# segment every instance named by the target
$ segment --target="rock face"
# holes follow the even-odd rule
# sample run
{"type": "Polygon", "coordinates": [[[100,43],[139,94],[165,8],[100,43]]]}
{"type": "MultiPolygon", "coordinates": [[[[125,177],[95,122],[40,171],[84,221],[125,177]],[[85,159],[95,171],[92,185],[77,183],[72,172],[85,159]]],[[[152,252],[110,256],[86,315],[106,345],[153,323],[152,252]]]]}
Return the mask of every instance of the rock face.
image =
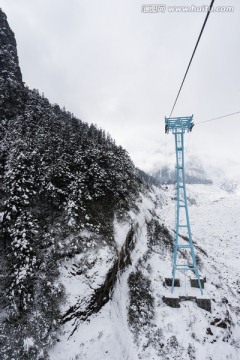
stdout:
{"type": "MultiPolygon", "coordinates": [[[[125,268],[131,264],[131,253],[135,246],[136,242],[136,232],[138,228],[138,224],[130,229],[127,235],[124,243],[119,254],[116,259],[112,267],[108,272],[105,279],[103,283],[100,287],[96,289],[88,304],[87,308],[83,311],[79,305],[79,304],[70,308],[62,317],[62,323],[78,318],[84,321],[90,317],[93,313],[98,313],[105,304],[110,300],[114,286],[117,280],[121,273],[125,268]]],[[[75,332],[77,325],[74,330],[75,332]]]]}
{"type": "Polygon", "coordinates": [[[14,118],[18,115],[23,114],[25,108],[24,106],[26,95],[26,90],[22,81],[22,76],[19,64],[17,52],[17,46],[14,34],[9,25],[7,21],[7,17],[4,12],[0,8],[0,105],[1,121],[8,120],[14,118]]]}
{"type": "Polygon", "coordinates": [[[8,80],[19,82],[17,83],[22,83],[22,76],[19,64],[17,52],[17,46],[14,33],[9,26],[7,21],[7,17],[4,12],[0,8],[0,75],[3,80],[8,80]]]}

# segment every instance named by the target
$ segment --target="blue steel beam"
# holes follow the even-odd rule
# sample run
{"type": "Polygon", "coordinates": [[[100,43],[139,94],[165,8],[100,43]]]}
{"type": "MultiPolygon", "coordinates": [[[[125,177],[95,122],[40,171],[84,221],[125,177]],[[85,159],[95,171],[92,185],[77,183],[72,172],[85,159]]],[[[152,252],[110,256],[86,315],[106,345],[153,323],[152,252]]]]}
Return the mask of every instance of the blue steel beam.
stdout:
{"type": "Polygon", "coordinates": [[[175,139],[176,163],[176,189],[177,193],[176,200],[177,203],[176,210],[175,234],[173,256],[172,282],[171,293],[174,289],[174,282],[175,278],[176,270],[189,270],[194,271],[196,278],[197,278],[201,294],[203,294],[203,292],[198,269],[191,232],[188,208],[185,175],[184,152],[184,132],[191,132],[194,125],[193,120],[193,114],[192,116],[169,118],[165,118],[165,132],[169,133],[170,130],[174,135],[175,139]],[[182,249],[189,249],[192,260],[192,264],[177,264],[178,249],[182,249]],[[186,245],[179,244],[179,232],[180,228],[186,228],[188,235],[188,244],[186,245]],[[185,223],[181,223],[180,215],[183,211],[185,215],[185,223]]]}

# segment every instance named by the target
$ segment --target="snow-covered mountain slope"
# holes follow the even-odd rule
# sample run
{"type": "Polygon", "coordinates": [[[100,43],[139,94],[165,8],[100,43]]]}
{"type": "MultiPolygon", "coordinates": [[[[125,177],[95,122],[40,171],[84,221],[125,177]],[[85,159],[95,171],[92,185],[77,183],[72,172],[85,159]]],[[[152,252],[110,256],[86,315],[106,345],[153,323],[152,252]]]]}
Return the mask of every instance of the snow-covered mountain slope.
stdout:
{"type": "Polygon", "coordinates": [[[222,189],[230,193],[236,194],[239,195],[240,193],[240,181],[232,180],[224,180],[221,184],[221,189],[222,189]]]}
{"type": "MultiPolygon", "coordinates": [[[[211,297],[212,313],[199,308],[194,301],[181,302],[180,308],[175,309],[167,306],[162,299],[163,295],[169,294],[169,290],[164,284],[165,277],[171,275],[171,263],[172,241],[168,229],[173,234],[175,207],[174,200],[174,189],[170,187],[165,191],[156,188],[152,193],[141,195],[138,204],[139,210],[129,212],[129,219],[123,223],[115,222],[116,249],[111,248],[106,244],[100,251],[92,250],[90,257],[91,269],[77,279],[70,269],[83,260],[76,257],[62,268],[61,276],[67,290],[66,303],[63,308],[63,312],[74,303],[81,303],[85,295],[98,287],[111,266],[125,240],[130,227],[135,226],[134,245],[131,252],[131,261],[119,272],[109,300],[98,312],[92,314],[84,321],[77,315],[64,323],[59,341],[49,352],[50,360],[97,360],[182,359],[207,359],[211,360],[240,359],[240,296],[239,265],[240,251],[239,242],[240,224],[238,218],[240,211],[239,197],[229,194],[213,185],[190,185],[188,189],[190,204],[189,210],[192,228],[201,275],[207,278],[203,297],[211,297]],[[108,268],[104,260],[106,256],[110,259],[108,268]]],[[[199,290],[189,287],[189,275],[178,274],[182,285],[175,293],[195,295],[201,297],[199,290]]]]}

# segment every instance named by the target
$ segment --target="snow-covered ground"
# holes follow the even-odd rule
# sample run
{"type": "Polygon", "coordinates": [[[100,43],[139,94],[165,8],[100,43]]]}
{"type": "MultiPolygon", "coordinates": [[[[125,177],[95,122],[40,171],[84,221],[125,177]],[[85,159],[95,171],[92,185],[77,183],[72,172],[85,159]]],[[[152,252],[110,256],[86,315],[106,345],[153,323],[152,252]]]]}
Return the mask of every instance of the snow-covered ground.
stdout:
{"type": "MultiPolygon", "coordinates": [[[[162,296],[170,293],[164,285],[164,279],[171,275],[171,251],[162,241],[148,249],[147,223],[152,219],[156,219],[172,231],[174,227],[175,204],[174,199],[174,190],[171,186],[165,191],[157,189],[150,194],[141,196],[138,204],[140,212],[130,212],[131,221],[123,224],[115,223],[115,235],[117,248],[120,249],[125,239],[131,223],[138,223],[137,241],[131,257],[132,262],[119,277],[110,301],[96,314],[89,317],[87,321],[79,323],[75,332],[71,335],[77,320],[72,320],[63,325],[62,333],[56,345],[49,352],[51,360],[137,360],[142,359],[155,360],[159,359],[170,360],[177,359],[182,360],[193,359],[223,360],[227,359],[240,360],[240,282],[239,278],[240,266],[240,220],[240,196],[228,193],[213,185],[188,185],[188,192],[190,203],[189,209],[193,238],[196,245],[196,252],[201,261],[201,274],[208,279],[205,285],[204,297],[211,297],[212,313],[199,308],[194,301],[183,301],[180,308],[174,309],[163,303],[162,296]],[[130,300],[128,280],[130,274],[138,268],[151,282],[151,295],[154,300],[153,316],[141,327],[141,315],[139,315],[139,327],[137,332],[129,325],[128,316],[130,300]]],[[[65,264],[61,272],[62,280],[66,288],[67,296],[65,307],[81,301],[84,296],[99,285],[111,263],[114,254],[109,247],[88,255],[91,266],[86,275],[72,276],[70,269],[73,264],[65,264]],[[111,259],[106,265],[106,258],[111,259]]],[[[178,274],[182,285],[176,292],[200,296],[200,290],[189,287],[189,275],[178,274]]],[[[73,263],[80,262],[81,258],[72,260],[73,263]]]]}
{"type": "MultiPolygon", "coordinates": [[[[199,310],[194,303],[190,302],[181,304],[181,309],[185,306],[190,311],[188,320],[192,319],[192,330],[195,334],[195,339],[196,359],[231,359],[236,360],[240,359],[240,283],[239,279],[240,271],[240,248],[239,244],[240,240],[240,223],[239,219],[240,211],[240,196],[237,194],[230,194],[214,185],[188,185],[187,190],[191,205],[189,207],[190,219],[193,238],[196,245],[196,253],[201,257],[202,267],[201,272],[202,276],[207,278],[207,282],[205,285],[204,295],[211,297],[212,310],[212,314],[208,314],[203,310],[199,310]],[[217,321],[213,319],[220,319],[227,323],[226,329],[222,328],[220,321],[216,327],[217,321]],[[198,251],[197,246],[205,252],[207,256],[198,251]],[[212,330],[207,332],[214,334],[206,336],[206,328],[212,330]]],[[[174,228],[174,212],[175,204],[171,199],[174,195],[174,189],[170,188],[166,193],[168,198],[168,204],[163,209],[163,214],[166,225],[172,229],[174,228]]],[[[182,333],[183,339],[178,343],[183,344],[184,339],[186,340],[190,331],[186,328],[182,333]]],[[[174,326],[176,313],[174,310],[174,318],[172,324],[174,326]]],[[[180,324],[184,319],[180,312],[180,324]]]]}

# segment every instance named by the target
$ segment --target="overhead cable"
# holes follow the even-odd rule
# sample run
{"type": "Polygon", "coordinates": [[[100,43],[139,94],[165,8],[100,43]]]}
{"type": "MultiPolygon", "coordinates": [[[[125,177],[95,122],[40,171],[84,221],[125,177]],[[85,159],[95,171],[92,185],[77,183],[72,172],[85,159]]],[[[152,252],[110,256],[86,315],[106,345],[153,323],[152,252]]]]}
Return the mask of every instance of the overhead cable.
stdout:
{"type": "Polygon", "coordinates": [[[210,13],[215,0],[212,0],[206,16],[201,30],[197,41],[193,52],[190,60],[186,71],[183,79],[179,90],[173,106],[169,117],[171,117],[178,99],[179,96],[184,83],[186,77],[193,59],[194,56],[198,45],[205,27],[206,24],[210,13]]]}
{"type": "Polygon", "coordinates": [[[222,116],[215,118],[210,119],[203,121],[201,121],[194,124],[196,125],[204,123],[213,121],[224,118],[232,116],[240,113],[240,111],[239,111],[232,113],[222,116]]]}

